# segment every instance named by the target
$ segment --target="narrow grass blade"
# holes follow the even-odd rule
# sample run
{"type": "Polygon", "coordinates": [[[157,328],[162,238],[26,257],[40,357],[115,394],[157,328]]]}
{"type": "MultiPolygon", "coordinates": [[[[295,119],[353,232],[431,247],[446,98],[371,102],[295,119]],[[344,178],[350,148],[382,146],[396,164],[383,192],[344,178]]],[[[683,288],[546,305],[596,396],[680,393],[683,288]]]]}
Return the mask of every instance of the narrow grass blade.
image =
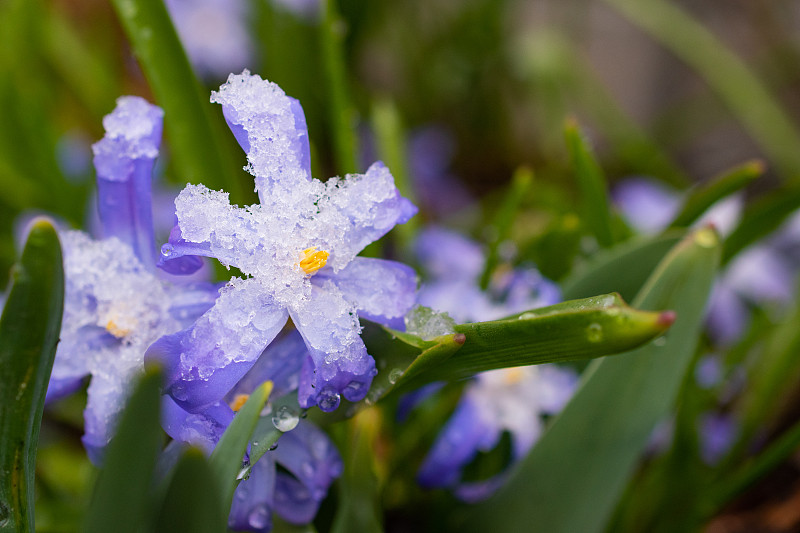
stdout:
{"type": "Polygon", "coordinates": [[[763,162],[757,160],[748,162],[736,167],[716,178],[704,186],[699,187],[690,193],[681,210],[669,226],[673,228],[688,227],[697,220],[713,205],[720,200],[744,188],[754,180],[762,175],[765,169],[763,162]]]}
{"type": "Polygon", "coordinates": [[[489,243],[489,249],[484,270],[480,279],[480,286],[484,291],[488,286],[492,275],[499,261],[498,246],[509,238],[514,221],[524,199],[530,191],[533,181],[533,171],[526,167],[521,167],[516,170],[502,203],[496,213],[492,225],[494,235],[489,243]]]}
{"type": "Polygon", "coordinates": [[[242,461],[249,442],[265,404],[273,387],[272,382],[265,382],[254,390],[243,407],[238,411],[233,421],[220,439],[210,458],[210,465],[220,487],[219,496],[223,509],[230,509],[237,482],[237,475],[242,468],[242,461]]]}
{"type": "Polygon", "coordinates": [[[29,234],[21,259],[12,272],[12,284],[0,323],[0,443],[0,532],[34,532],[33,516],[35,460],[45,396],[55,355],[61,325],[64,287],[61,250],[56,231],[47,221],[36,222],[29,234]]]}
{"type": "Polygon", "coordinates": [[[635,300],[635,305],[648,309],[672,308],[677,312],[677,321],[661,342],[648,344],[630,353],[596,362],[585,372],[583,381],[576,394],[497,494],[470,514],[469,531],[484,531],[491,528],[508,532],[587,533],[602,531],[627,483],[655,425],[666,417],[674,402],[699,337],[705,306],[719,259],[719,241],[712,229],[704,228],[684,239],[663,261],[635,300]]]}
{"type": "Polygon", "coordinates": [[[152,509],[152,492],[156,463],[163,436],[159,421],[160,415],[160,402],[163,374],[158,367],[147,369],[134,390],[121,417],[117,431],[107,448],[103,468],[98,479],[82,531],[86,533],[138,533],[150,524],[152,509]]]}
{"type": "Polygon", "coordinates": [[[381,412],[375,409],[370,409],[361,412],[347,423],[347,438],[346,445],[342,447],[345,464],[344,475],[337,481],[338,506],[331,530],[332,533],[347,533],[353,531],[364,533],[383,533],[382,523],[380,486],[375,467],[375,449],[378,444],[381,421],[381,412]]]}
{"type": "Polygon", "coordinates": [[[726,264],[740,252],[774,231],[795,211],[800,207],[800,186],[787,186],[771,192],[749,206],[746,210],[737,228],[726,238],[722,263],[726,264]]]}
{"type": "Polygon", "coordinates": [[[212,189],[222,188],[231,193],[232,202],[242,201],[239,179],[244,161],[243,155],[237,158],[232,135],[226,132],[221,112],[213,107],[209,100],[209,95],[198,83],[178,38],[162,0],[112,0],[114,7],[159,105],[165,109],[165,128],[179,174],[183,182],[202,183],[212,189]]]}
{"type": "Polygon", "coordinates": [[[160,533],[190,532],[195,533],[219,533],[226,531],[227,521],[226,509],[222,508],[219,496],[220,487],[216,478],[201,450],[190,447],[179,460],[166,494],[156,517],[154,531],[160,533]]]}
{"type": "Polygon", "coordinates": [[[611,213],[609,209],[610,205],[606,188],[605,176],[590,147],[583,137],[577,122],[570,120],[565,124],[565,140],[580,191],[582,208],[585,215],[584,223],[595,236],[599,244],[603,247],[610,247],[614,242],[611,213]]]}
{"type": "Polygon", "coordinates": [[[713,34],[690,16],[675,3],[664,0],[605,0],[612,6],[694,69],[724,101],[784,177],[794,181],[800,180],[800,153],[796,148],[800,143],[800,133],[788,118],[790,114],[783,110],[776,99],[754,73],[713,34]]]}

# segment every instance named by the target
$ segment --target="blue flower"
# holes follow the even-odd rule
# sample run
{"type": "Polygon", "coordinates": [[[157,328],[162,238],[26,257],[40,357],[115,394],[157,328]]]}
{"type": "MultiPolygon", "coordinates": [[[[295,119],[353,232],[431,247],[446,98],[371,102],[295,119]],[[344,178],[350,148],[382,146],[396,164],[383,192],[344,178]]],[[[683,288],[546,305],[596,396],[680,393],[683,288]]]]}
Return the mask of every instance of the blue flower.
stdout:
{"type": "Polygon", "coordinates": [[[122,97],[118,101],[116,109],[103,120],[106,136],[93,147],[98,186],[98,206],[103,240],[95,240],[80,231],[60,231],[64,254],[65,284],[65,302],[61,336],[47,393],[48,401],[68,394],[80,387],[86,377],[90,375],[83,442],[93,462],[100,463],[103,449],[112,436],[116,419],[125,402],[132,377],[143,369],[143,355],[148,345],[163,335],[183,328],[210,307],[217,295],[217,287],[210,284],[173,285],[164,280],[155,267],[155,250],[150,203],[150,182],[153,163],[158,154],[163,112],[138,97],[122,97]]]}
{"type": "MultiPolygon", "coordinates": [[[[272,413],[274,423],[287,432],[282,435],[276,448],[268,452],[252,467],[250,476],[240,482],[235,493],[229,517],[229,525],[233,530],[270,531],[273,512],[290,523],[298,525],[311,523],[333,480],[341,474],[343,467],[339,454],[326,434],[309,422],[298,418],[299,413],[291,413],[282,420],[281,410],[272,413]]],[[[176,404],[169,396],[163,396],[163,427],[176,441],[196,445],[209,455],[234,417],[234,409],[238,409],[258,384],[270,380],[274,385],[270,402],[297,388],[299,374],[307,353],[303,340],[295,329],[283,334],[271,344],[240,382],[220,401],[197,413],[189,413],[176,404]]]]}
{"type": "MultiPolygon", "coordinates": [[[[462,479],[464,468],[476,458],[479,452],[488,452],[497,446],[504,431],[511,436],[512,462],[524,456],[538,438],[544,426],[544,417],[556,414],[572,396],[577,383],[577,375],[571,370],[553,365],[542,365],[483,372],[467,384],[456,410],[437,438],[418,472],[418,481],[425,488],[451,488],[460,499],[471,502],[486,498],[498,488],[505,478],[505,470],[488,479],[468,483],[462,479]]],[[[458,321],[492,320],[534,308],[554,304],[560,300],[560,289],[532,268],[499,270],[493,277],[488,291],[482,292],[477,284],[485,263],[484,254],[477,244],[455,233],[437,227],[422,232],[416,244],[417,254],[432,280],[422,285],[419,295],[420,303],[451,315],[458,321]]],[[[422,395],[435,391],[433,383],[422,395]]],[[[411,401],[421,401],[420,395],[416,394],[411,401]]],[[[402,409],[408,409],[408,404],[401,402],[402,409]]]]}
{"type": "Polygon", "coordinates": [[[213,256],[226,266],[235,266],[248,277],[231,279],[212,308],[185,331],[159,339],[149,350],[146,357],[163,361],[167,370],[167,392],[184,408],[194,413],[220,400],[244,374],[291,317],[309,350],[300,376],[298,394],[301,407],[316,405],[327,412],[336,409],[342,396],[353,402],[365,397],[377,369],[360,336],[359,317],[396,325],[414,303],[416,276],[412,269],[397,262],[357,257],[361,249],[416,213],[415,207],[398,193],[388,169],[381,163],[374,163],[365,174],[322,182],[311,178],[308,136],[302,108],[276,85],[245,72],[231,77],[211,99],[222,104],[225,118],[248,159],[247,169],[254,175],[260,204],[242,208],[230,205],[227,193],[189,184],[175,200],[178,223],[162,250],[162,267],[171,271],[173,262],[194,255],[213,256]]]}

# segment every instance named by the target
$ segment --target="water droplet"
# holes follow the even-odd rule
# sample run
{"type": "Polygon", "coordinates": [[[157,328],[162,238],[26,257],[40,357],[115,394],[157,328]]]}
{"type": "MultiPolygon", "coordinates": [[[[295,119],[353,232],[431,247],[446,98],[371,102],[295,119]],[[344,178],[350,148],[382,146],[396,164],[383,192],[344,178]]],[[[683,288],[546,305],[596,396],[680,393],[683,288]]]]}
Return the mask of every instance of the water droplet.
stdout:
{"type": "Polygon", "coordinates": [[[663,347],[667,342],[667,337],[662,335],[653,341],[653,344],[658,347],[663,347]]]}
{"type": "Polygon", "coordinates": [[[356,401],[363,396],[362,392],[364,388],[364,384],[360,382],[356,381],[351,381],[345,388],[343,392],[344,397],[351,401],[356,401]]]}
{"type": "Polygon", "coordinates": [[[314,472],[314,470],[313,465],[309,462],[305,462],[301,467],[302,473],[304,476],[309,478],[313,476],[314,472]]]}
{"type": "Polygon", "coordinates": [[[273,416],[272,418],[272,422],[275,428],[282,432],[286,432],[290,431],[296,427],[299,421],[299,417],[297,413],[288,406],[281,406],[273,416]]]}
{"type": "Polygon", "coordinates": [[[255,507],[248,515],[248,524],[252,527],[259,530],[265,528],[268,524],[270,516],[270,510],[263,504],[255,507]]]}
{"type": "Polygon", "coordinates": [[[318,405],[323,412],[330,412],[334,410],[339,406],[341,398],[339,394],[332,387],[327,387],[321,391],[317,399],[318,405]]]}
{"type": "Polygon", "coordinates": [[[171,388],[171,394],[176,400],[183,401],[187,400],[188,396],[185,386],[181,385],[177,385],[171,388]]]}
{"type": "Polygon", "coordinates": [[[390,373],[388,378],[390,383],[393,385],[401,378],[404,372],[400,369],[398,368],[394,368],[390,373]]]}
{"type": "Polygon", "coordinates": [[[274,443],[269,447],[269,451],[273,451],[277,449],[278,447],[278,442],[274,443]]]}
{"type": "Polygon", "coordinates": [[[251,472],[249,461],[244,461],[241,469],[238,473],[236,479],[239,480],[245,480],[249,479],[251,472]]]}
{"type": "Polygon", "coordinates": [[[161,255],[165,257],[169,257],[173,254],[174,250],[174,246],[168,243],[166,243],[161,246],[161,255]]]}
{"type": "Polygon", "coordinates": [[[602,325],[595,323],[591,323],[587,328],[587,337],[590,342],[600,342],[603,338],[603,334],[602,325]]]}

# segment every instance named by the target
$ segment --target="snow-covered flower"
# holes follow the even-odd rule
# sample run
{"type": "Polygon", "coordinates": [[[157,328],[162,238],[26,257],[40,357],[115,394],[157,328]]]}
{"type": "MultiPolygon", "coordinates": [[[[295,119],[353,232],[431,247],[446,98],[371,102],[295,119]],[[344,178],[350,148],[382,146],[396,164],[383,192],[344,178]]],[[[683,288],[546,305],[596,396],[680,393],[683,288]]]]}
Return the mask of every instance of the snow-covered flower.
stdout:
{"type": "MultiPolygon", "coordinates": [[[[343,467],[341,459],[335,447],[326,434],[311,423],[299,418],[299,414],[282,407],[266,416],[273,416],[273,424],[285,431],[275,448],[268,452],[253,465],[249,477],[241,481],[236,490],[229,516],[230,529],[265,532],[271,529],[272,515],[276,514],[289,523],[303,525],[312,521],[333,480],[341,474],[343,467]]],[[[264,381],[273,381],[270,403],[297,389],[300,370],[308,352],[297,330],[290,330],[271,343],[265,352],[242,379],[223,399],[197,413],[189,413],[176,404],[169,396],[164,396],[162,414],[164,428],[176,441],[196,445],[209,455],[238,410],[252,391],[264,381]]]]}
{"type": "MultiPolygon", "coordinates": [[[[510,435],[512,447],[512,462],[523,457],[540,436],[544,426],[544,418],[560,411],[573,394],[577,383],[577,375],[569,369],[553,365],[500,369],[479,374],[465,388],[456,410],[437,438],[418,472],[419,483],[426,488],[451,488],[458,497],[466,501],[476,501],[490,496],[505,479],[505,470],[488,479],[470,482],[462,480],[464,469],[481,452],[488,452],[497,446],[504,432],[510,435]]],[[[484,255],[479,245],[455,233],[439,228],[433,228],[422,232],[416,244],[417,254],[424,269],[431,277],[420,289],[419,302],[436,310],[448,313],[459,322],[497,319],[533,308],[556,304],[561,298],[559,288],[533,268],[506,270],[496,273],[487,291],[481,291],[478,282],[485,263],[484,255]]],[[[435,391],[435,384],[410,397],[412,402],[420,401],[422,396],[435,391]]],[[[407,409],[407,402],[400,405],[407,409]]]]}
{"type": "Polygon", "coordinates": [[[216,257],[223,265],[236,267],[247,277],[233,278],[223,290],[215,306],[184,331],[162,338],[149,349],[147,357],[163,360],[167,370],[167,392],[185,409],[195,412],[221,399],[247,371],[291,316],[309,351],[300,376],[298,394],[301,407],[316,405],[327,412],[338,407],[341,396],[356,402],[365,396],[377,369],[360,336],[359,317],[385,323],[398,323],[413,304],[417,277],[410,267],[391,261],[357,257],[358,252],[395,226],[408,220],[417,209],[396,190],[392,177],[385,165],[376,162],[363,174],[322,182],[311,177],[308,133],[300,102],[286,96],[278,86],[246,71],[239,75],[232,75],[211,100],[221,104],[230,128],[247,155],[249,172],[253,173],[260,204],[243,208],[229,204],[227,193],[189,184],[175,200],[178,223],[162,250],[162,267],[170,271],[172,262],[194,255],[216,257]]]}
{"type": "Polygon", "coordinates": [[[98,188],[98,206],[103,240],[94,240],[87,234],[77,231],[60,231],[64,254],[65,285],[65,302],[61,334],[47,394],[48,401],[67,394],[79,388],[86,376],[90,376],[83,442],[93,462],[100,462],[103,449],[112,436],[116,419],[125,402],[133,376],[143,370],[143,356],[148,345],[163,335],[181,329],[210,307],[217,295],[217,287],[210,284],[174,285],[162,280],[155,266],[155,249],[150,202],[150,180],[161,137],[163,111],[138,97],[121,97],[114,112],[104,118],[105,137],[93,146],[98,188]]]}

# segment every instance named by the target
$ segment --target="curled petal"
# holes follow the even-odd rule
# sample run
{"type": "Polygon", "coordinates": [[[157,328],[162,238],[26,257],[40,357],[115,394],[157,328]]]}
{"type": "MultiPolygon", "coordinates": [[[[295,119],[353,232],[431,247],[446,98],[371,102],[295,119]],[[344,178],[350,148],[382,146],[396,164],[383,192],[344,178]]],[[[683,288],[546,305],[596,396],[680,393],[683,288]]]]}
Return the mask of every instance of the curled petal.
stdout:
{"type": "Polygon", "coordinates": [[[162,397],[162,405],[161,420],[162,426],[168,435],[177,441],[190,444],[200,448],[209,456],[233,418],[234,414],[230,407],[223,403],[214,404],[201,413],[189,413],[176,404],[170,396],[166,395],[162,397]]]}
{"type": "Polygon", "coordinates": [[[195,322],[191,327],[175,334],[164,336],[150,346],[145,355],[145,361],[158,360],[165,366],[166,390],[180,406],[191,412],[197,412],[223,398],[226,394],[248,371],[269,342],[279,333],[287,319],[287,311],[275,305],[271,296],[254,279],[242,280],[235,277],[222,291],[215,305],[195,322]]]}
{"type": "Polygon", "coordinates": [[[402,319],[414,304],[416,299],[417,277],[413,269],[401,263],[378,259],[357,257],[344,268],[334,275],[329,268],[322,271],[311,280],[317,284],[329,278],[342,293],[346,299],[355,305],[359,316],[375,322],[402,327],[402,319]]]}

